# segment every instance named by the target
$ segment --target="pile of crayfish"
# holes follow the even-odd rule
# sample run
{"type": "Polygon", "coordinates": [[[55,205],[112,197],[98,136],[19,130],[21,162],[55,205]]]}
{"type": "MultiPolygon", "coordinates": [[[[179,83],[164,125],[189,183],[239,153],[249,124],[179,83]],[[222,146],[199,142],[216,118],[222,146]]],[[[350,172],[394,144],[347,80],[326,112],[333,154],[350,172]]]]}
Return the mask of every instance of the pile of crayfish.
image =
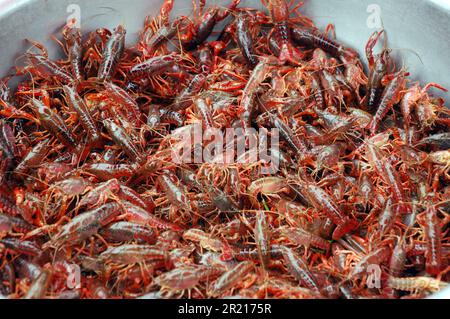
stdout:
{"type": "MultiPolygon", "coordinates": [[[[51,60],[44,45],[29,39],[30,47],[0,86],[0,294],[8,298],[300,298],[423,298],[447,287],[450,255],[450,114],[443,99],[429,94],[430,88],[447,91],[437,84],[411,83],[409,71],[396,65],[386,41],[378,54],[376,46],[385,38],[385,30],[376,31],[367,43],[365,57],[336,40],[331,27],[321,31],[301,11],[301,5],[293,7],[284,0],[266,0],[264,11],[242,7],[239,0],[233,0],[228,7],[207,6],[206,1],[194,1],[193,14],[170,19],[175,1],[166,0],[155,17],[148,17],[136,43],[128,47],[124,25],[112,30],[102,28],[83,35],[75,24],[64,26],[61,38],[53,37],[61,47],[63,59],[51,60]],[[231,142],[279,138],[279,147],[270,152],[278,167],[265,160],[245,161],[235,158],[226,162],[176,162],[172,154],[180,135],[198,128],[223,132],[230,128],[242,129],[231,142]]],[[[192,154],[207,148],[215,141],[204,139],[190,146],[192,154]]],[[[256,151],[248,146],[247,157],[256,151]]]]}

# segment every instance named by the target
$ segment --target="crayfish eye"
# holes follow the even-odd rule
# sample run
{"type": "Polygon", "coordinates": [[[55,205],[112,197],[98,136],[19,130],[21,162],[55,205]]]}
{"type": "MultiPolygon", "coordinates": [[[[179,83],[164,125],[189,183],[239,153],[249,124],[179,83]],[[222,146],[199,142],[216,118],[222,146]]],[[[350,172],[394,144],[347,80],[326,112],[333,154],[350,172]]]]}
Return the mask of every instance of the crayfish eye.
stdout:
{"type": "Polygon", "coordinates": [[[47,116],[49,117],[52,116],[52,112],[51,109],[47,108],[44,108],[42,113],[47,116]]]}

